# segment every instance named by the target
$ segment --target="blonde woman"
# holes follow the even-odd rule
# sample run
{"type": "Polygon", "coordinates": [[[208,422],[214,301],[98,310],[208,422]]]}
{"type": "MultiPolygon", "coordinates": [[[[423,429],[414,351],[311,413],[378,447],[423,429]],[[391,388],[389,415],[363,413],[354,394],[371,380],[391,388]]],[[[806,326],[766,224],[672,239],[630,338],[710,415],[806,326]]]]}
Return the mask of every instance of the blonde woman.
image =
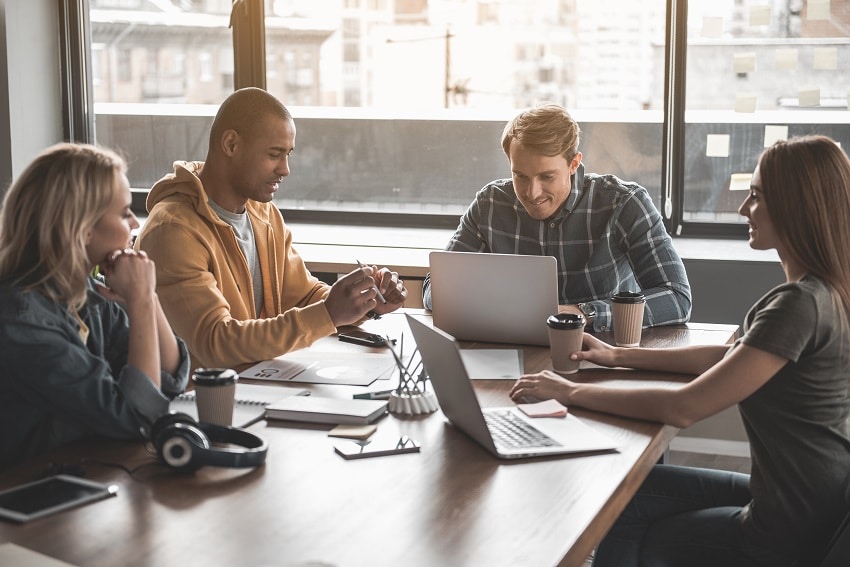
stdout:
{"type": "Polygon", "coordinates": [[[114,438],[141,439],[148,436],[151,424],[168,410],[169,398],[183,391],[187,383],[189,362],[184,344],[171,332],[155,293],[155,267],[145,254],[131,249],[131,232],[140,225],[130,209],[131,197],[123,160],[115,153],[89,145],[59,144],[39,154],[7,191],[0,213],[0,455],[2,466],[86,436],[96,435],[114,438]],[[97,266],[103,277],[102,283],[89,276],[97,266]]]}
{"type": "Polygon", "coordinates": [[[586,334],[583,350],[572,357],[605,365],[689,373],[697,377],[679,389],[649,388],[622,389],[568,381],[549,372],[521,377],[512,390],[512,397],[557,398],[561,403],[684,427],[737,403],[748,435],[752,460],[751,474],[657,465],[597,550],[594,566],[767,566],[816,565],[828,541],[850,506],[846,494],[850,477],[850,338],[848,323],[850,301],[850,161],[847,156],[829,137],[808,136],[777,143],[763,152],[753,176],[749,193],[738,211],[748,220],[750,247],[760,250],[777,249],[787,281],[766,293],[746,314],[742,338],[732,346],[688,347],[680,349],[613,348],[586,334]]]}

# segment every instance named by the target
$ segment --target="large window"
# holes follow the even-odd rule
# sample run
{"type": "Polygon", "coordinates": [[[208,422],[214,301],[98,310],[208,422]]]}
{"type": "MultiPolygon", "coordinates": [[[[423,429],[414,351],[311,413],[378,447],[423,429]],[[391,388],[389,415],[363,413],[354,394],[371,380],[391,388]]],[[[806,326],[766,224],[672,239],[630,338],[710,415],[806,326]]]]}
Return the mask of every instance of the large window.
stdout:
{"type": "Polygon", "coordinates": [[[842,0],[690,0],[688,4],[684,187],[682,207],[684,224],[713,224],[739,221],[737,209],[743,197],[741,190],[746,190],[759,153],[776,140],[809,133],[825,133],[850,148],[850,114],[847,106],[850,87],[850,2],[842,0]]]}
{"type": "Polygon", "coordinates": [[[588,171],[611,173],[640,182],[661,202],[661,142],[664,84],[665,2],[661,0],[412,1],[347,3],[313,0],[309,2],[276,2],[266,15],[267,53],[295,52],[300,55],[279,63],[299,80],[294,81],[278,69],[267,69],[269,91],[294,104],[299,131],[292,173],[277,202],[283,208],[295,210],[447,215],[453,224],[482,186],[495,178],[509,176],[509,167],[498,140],[505,122],[519,109],[546,100],[566,105],[582,124],[582,146],[588,171]],[[298,107],[308,94],[315,102],[310,108],[298,107]]]}
{"type": "MultiPolygon", "coordinates": [[[[265,15],[265,87],[288,105],[296,119],[298,134],[291,172],[276,203],[290,216],[360,222],[367,218],[386,223],[454,224],[477,190],[492,179],[509,175],[508,163],[498,144],[502,126],[517,110],[544,100],[564,104],[583,126],[581,147],[587,171],[613,174],[645,185],[674,232],[686,234],[742,234],[736,208],[760,150],[775,137],[819,131],[850,145],[848,98],[850,86],[850,0],[361,0],[242,0],[242,5],[265,15]]],[[[236,85],[229,0],[90,0],[97,142],[117,147],[129,156],[131,185],[144,190],[169,170],[174,159],[204,159],[211,115],[236,85]]]]}

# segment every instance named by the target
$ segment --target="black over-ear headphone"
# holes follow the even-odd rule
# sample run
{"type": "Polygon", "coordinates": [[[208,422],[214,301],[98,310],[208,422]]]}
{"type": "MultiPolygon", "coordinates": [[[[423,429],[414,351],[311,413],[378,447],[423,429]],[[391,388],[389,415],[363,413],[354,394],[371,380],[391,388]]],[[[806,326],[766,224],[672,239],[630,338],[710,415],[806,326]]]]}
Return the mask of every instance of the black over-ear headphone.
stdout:
{"type": "Polygon", "coordinates": [[[158,419],[151,428],[151,437],[160,460],[173,469],[183,472],[192,472],[203,466],[229,467],[233,468],[254,467],[261,465],[265,462],[268,446],[266,441],[253,433],[237,428],[198,422],[186,413],[169,413],[158,419]],[[211,442],[225,443],[239,446],[238,448],[226,447],[212,447],[211,442]]]}

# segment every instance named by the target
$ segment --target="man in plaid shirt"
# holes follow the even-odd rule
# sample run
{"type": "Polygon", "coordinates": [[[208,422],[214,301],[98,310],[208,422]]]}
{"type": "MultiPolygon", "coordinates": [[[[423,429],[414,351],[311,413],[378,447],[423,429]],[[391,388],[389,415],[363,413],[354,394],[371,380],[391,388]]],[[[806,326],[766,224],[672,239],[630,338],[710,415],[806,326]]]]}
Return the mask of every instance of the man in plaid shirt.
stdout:
{"type": "MultiPolygon", "coordinates": [[[[632,182],[625,182],[612,175],[586,174],[578,148],[580,128],[574,119],[560,105],[544,104],[522,112],[506,125],[502,138],[502,147],[510,162],[512,178],[493,181],[480,190],[462,218],[446,249],[452,251],[501,253],[554,256],[557,260],[561,311],[585,314],[589,329],[600,331],[612,328],[611,296],[621,290],[642,292],[646,298],[643,326],[685,323],[690,317],[691,293],[685,269],[662,222],[662,218],[644,187],[632,182]]],[[[426,278],[423,294],[425,308],[431,308],[430,279],[426,278]]]]}

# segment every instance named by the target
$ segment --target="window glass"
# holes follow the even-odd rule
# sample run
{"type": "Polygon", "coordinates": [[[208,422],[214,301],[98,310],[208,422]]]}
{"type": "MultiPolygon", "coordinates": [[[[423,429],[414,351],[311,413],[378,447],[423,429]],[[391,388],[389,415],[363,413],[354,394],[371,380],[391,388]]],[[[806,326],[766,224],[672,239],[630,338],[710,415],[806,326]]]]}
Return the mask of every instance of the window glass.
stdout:
{"type": "Polygon", "coordinates": [[[93,81],[97,142],[120,151],[128,160],[128,175],[132,187],[145,190],[170,169],[174,159],[201,160],[205,157],[209,125],[218,105],[233,89],[233,48],[232,31],[229,27],[231,0],[90,0],[93,81]]]}
{"type": "Polygon", "coordinates": [[[503,125],[520,109],[547,100],[565,105],[581,124],[584,161],[589,172],[610,173],[644,184],[659,205],[661,189],[661,152],[664,82],[665,6],[664,0],[409,0],[401,1],[279,0],[266,3],[267,54],[277,67],[267,69],[267,88],[292,109],[298,130],[291,173],[276,201],[282,208],[303,210],[462,214],[477,190],[493,179],[509,176],[509,167],[499,142],[503,125]]]}
{"type": "Polygon", "coordinates": [[[847,111],[850,94],[850,75],[846,72],[850,59],[850,0],[689,0],[688,5],[688,29],[686,95],[686,143],[683,222],[744,222],[737,212],[760,152],[774,141],[796,135],[819,133],[831,136],[847,148],[850,143],[850,115],[847,111]]]}
{"type": "MultiPolygon", "coordinates": [[[[281,208],[343,212],[434,213],[459,216],[481,186],[510,172],[498,140],[505,122],[521,108],[546,100],[567,106],[582,126],[582,145],[587,171],[612,174],[641,183],[660,202],[665,4],[663,0],[404,0],[394,2],[343,0],[265,0],[267,88],[292,110],[299,131],[290,175],[278,197],[281,208]]],[[[234,87],[232,32],[229,28],[230,0],[90,0],[97,142],[122,150],[129,158],[131,186],[146,190],[179,159],[204,159],[211,115],[234,87]]]]}

